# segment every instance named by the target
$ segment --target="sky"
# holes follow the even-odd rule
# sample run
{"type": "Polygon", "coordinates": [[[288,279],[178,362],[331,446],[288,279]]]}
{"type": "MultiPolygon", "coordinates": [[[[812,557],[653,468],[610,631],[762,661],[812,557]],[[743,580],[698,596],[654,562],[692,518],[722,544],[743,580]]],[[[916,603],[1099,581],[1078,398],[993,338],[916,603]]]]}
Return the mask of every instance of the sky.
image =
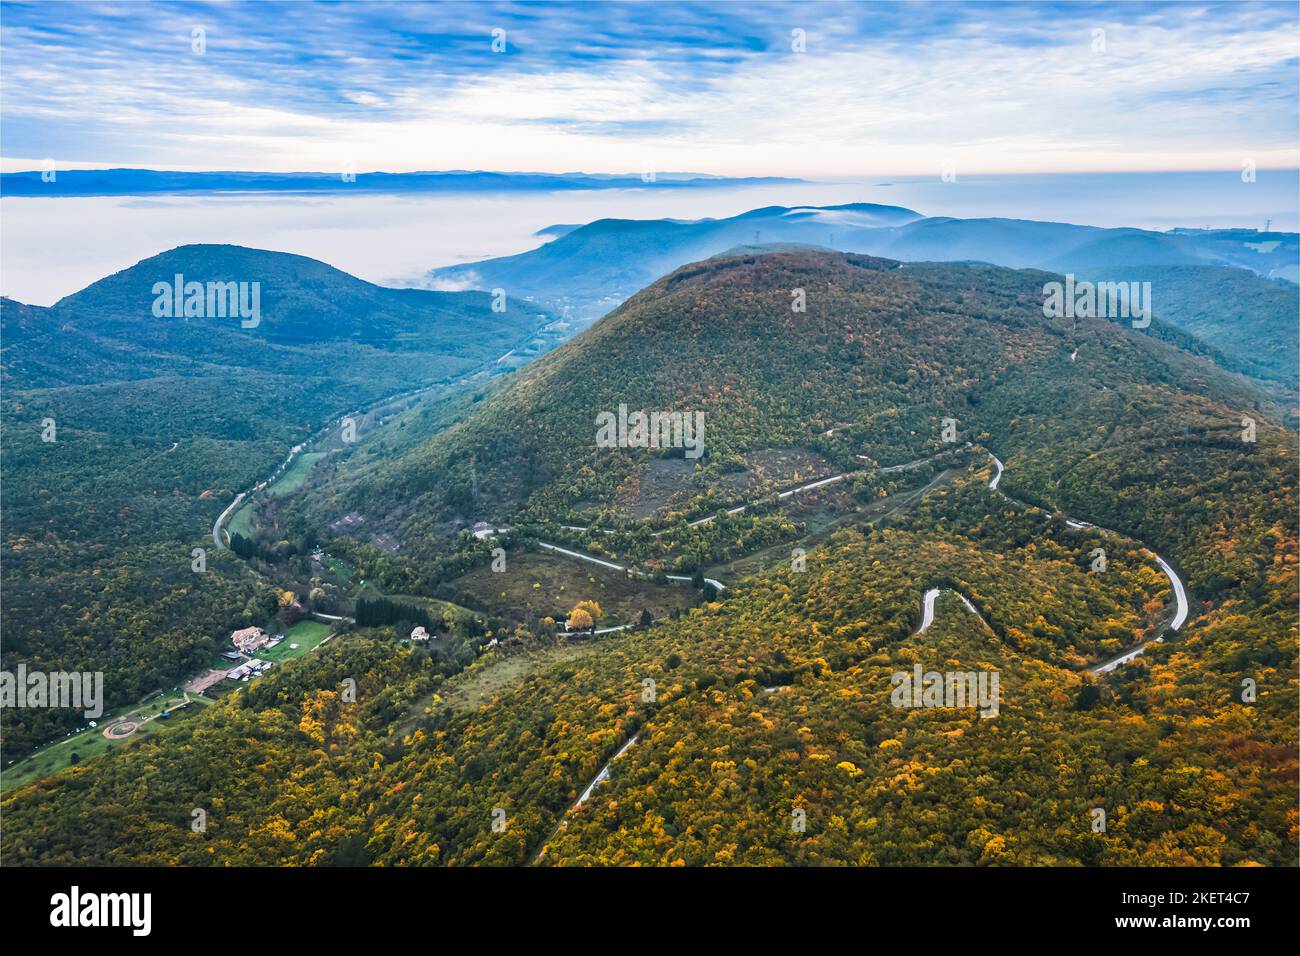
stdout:
{"type": "Polygon", "coordinates": [[[0,2],[0,169],[127,166],[176,169],[412,171],[458,169],[609,172],[688,171],[730,176],[771,175],[837,180],[872,175],[1239,169],[1248,159],[1262,169],[1300,166],[1300,24],[1295,3],[473,3],[106,3],[0,2]]]}

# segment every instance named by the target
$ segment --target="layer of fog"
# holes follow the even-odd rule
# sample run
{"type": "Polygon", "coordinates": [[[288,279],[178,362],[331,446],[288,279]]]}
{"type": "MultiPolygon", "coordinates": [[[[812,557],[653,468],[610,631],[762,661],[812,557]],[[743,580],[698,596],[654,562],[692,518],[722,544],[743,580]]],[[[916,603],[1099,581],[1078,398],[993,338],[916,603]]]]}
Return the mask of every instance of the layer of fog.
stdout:
{"type": "Polygon", "coordinates": [[[643,189],[552,193],[294,196],[247,195],[1,199],[4,228],[0,236],[0,293],[27,303],[48,305],[98,279],[165,250],[188,243],[231,243],[307,255],[376,283],[416,286],[429,268],[520,252],[542,243],[535,232],[556,223],[584,223],[600,218],[694,218],[731,216],[759,206],[872,202],[910,207],[923,214],[968,217],[994,216],[1161,229],[1177,226],[1262,228],[1271,217],[1274,229],[1299,229],[1295,173],[1259,171],[1257,183],[1243,183],[1237,171],[1217,173],[970,177],[944,183],[939,177],[862,183],[811,183],[781,186],[678,189],[652,184],[643,189]]]}

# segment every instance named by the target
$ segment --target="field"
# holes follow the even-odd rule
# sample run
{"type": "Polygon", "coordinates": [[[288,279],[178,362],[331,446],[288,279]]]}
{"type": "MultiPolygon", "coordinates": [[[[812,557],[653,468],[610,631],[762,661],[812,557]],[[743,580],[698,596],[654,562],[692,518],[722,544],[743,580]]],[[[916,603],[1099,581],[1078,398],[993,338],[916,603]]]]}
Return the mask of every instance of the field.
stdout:
{"type": "Polygon", "coordinates": [[[255,654],[257,658],[281,663],[304,655],[319,645],[330,633],[331,625],[313,620],[303,620],[294,624],[285,634],[285,639],[275,647],[270,649],[263,649],[255,654]],[[297,644],[297,648],[291,648],[290,644],[297,644]]]}
{"type": "Polygon", "coordinates": [[[302,486],[315,463],[326,456],[326,452],[304,452],[297,456],[282,476],[273,484],[266,489],[266,494],[273,496],[288,494],[295,491],[302,486]]]}
{"type": "Polygon", "coordinates": [[[173,694],[165,694],[144,704],[129,705],[106,714],[95,722],[98,726],[85,729],[52,744],[5,769],[0,780],[0,789],[6,790],[48,776],[77,762],[102,753],[109,749],[145,736],[163,733],[199,710],[211,704],[206,698],[189,695],[189,705],[165,718],[157,717],[162,711],[183,703],[184,698],[173,694]],[[104,735],[105,728],[127,719],[139,725],[134,733],[112,741],[104,735]]]}
{"type": "MultiPolygon", "coordinates": [[[[291,493],[299,489],[305,482],[314,464],[326,456],[327,452],[305,452],[298,455],[283,474],[263,492],[266,496],[277,497],[291,493]]],[[[231,516],[226,528],[232,535],[237,534],[250,539],[255,531],[253,520],[253,503],[249,500],[231,516]]]]}
{"type": "Polygon", "coordinates": [[[481,567],[451,582],[459,602],[474,608],[485,608],[519,621],[527,621],[534,617],[566,613],[579,601],[590,599],[597,601],[605,612],[604,626],[635,622],[644,607],[658,620],[674,609],[684,609],[693,605],[699,593],[687,585],[657,586],[646,580],[630,580],[624,574],[604,570],[578,560],[519,551],[508,556],[506,571],[498,573],[481,567]]]}

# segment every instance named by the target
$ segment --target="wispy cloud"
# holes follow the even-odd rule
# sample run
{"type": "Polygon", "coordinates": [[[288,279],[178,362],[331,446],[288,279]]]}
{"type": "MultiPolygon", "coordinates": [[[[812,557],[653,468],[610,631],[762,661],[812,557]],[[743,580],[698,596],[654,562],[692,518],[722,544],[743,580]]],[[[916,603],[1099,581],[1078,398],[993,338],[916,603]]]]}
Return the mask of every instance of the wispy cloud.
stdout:
{"type": "Polygon", "coordinates": [[[60,163],[250,169],[494,169],[635,171],[649,166],[717,173],[843,176],[879,172],[932,174],[950,162],[963,171],[1236,168],[1244,157],[1266,166],[1297,164],[1300,28],[1294,3],[1016,4],[456,4],[61,4],[3,3],[1,127],[8,169],[48,157],[60,163]],[[494,31],[504,30],[505,51],[493,52],[494,31]],[[796,30],[806,38],[806,53],[792,49],[796,30]]]}

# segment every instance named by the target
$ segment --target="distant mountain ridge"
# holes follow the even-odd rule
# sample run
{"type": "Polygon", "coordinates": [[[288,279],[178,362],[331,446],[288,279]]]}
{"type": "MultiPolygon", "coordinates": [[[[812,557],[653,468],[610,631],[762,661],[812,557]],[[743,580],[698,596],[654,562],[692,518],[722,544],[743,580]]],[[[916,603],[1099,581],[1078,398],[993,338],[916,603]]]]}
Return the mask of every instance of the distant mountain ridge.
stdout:
{"type": "Polygon", "coordinates": [[[703,260],[735,247],[778,242],[841,248],[863,244],[858,235],[915,222],[922,215],[904,207],[864,203],[825,207],[762,207],[729,218],[688,221],[602,219],[565,232],[539,248],[521,254],[432,270],[429,287],[455,289],[499,287],[552,304],[561,314],[581,322],[594,320],[655,280],[686,263],[703,260]]]}
{"type": "Polygon", "coordinates": [[[1154,313],[1204,339],[1228,358],[1227,367],[1292,385],[1297,381],[1297,332],[1300,316],[1294,285],[1300,260],[1300,236],[1295,233],[1185,229],[1163,232],[1016,219],[929,217],[903,207],[850,204],[830,207],[766,207],[721,220],[599,220],[578,228],[564,226],[538,232],[557,238],[529,252],[432,270],[428,287],[450,289],[503,288],[547,304],[581,324],[598,318],[642,288],[682,265],[737,249],[812,245],[910,262],[933,261],[983,262],[1013,268],[1031,268],[1103,279],[1127,278],[1153,282],[1154,313]],[[1203,293],[1207,285],[1232,291],[1232,298],[1215,302],[1203,293]]]}
{"type": "Polygon", "coordinates": [[[0,196],[91,196],[220,192],[375,192],[396,193],[419,192],[589,190],[624,188],[680,188],[801,183],[799,179],[776,177],[721,178],[689,173],[657,173],[650,179],[639,174],[523,173],[460,170],[397,173],[336,171],[332,172],[264,172],[210,171],[196,172],[121,168],[100,170],[37,170],[0,174],[0,196]]]}

